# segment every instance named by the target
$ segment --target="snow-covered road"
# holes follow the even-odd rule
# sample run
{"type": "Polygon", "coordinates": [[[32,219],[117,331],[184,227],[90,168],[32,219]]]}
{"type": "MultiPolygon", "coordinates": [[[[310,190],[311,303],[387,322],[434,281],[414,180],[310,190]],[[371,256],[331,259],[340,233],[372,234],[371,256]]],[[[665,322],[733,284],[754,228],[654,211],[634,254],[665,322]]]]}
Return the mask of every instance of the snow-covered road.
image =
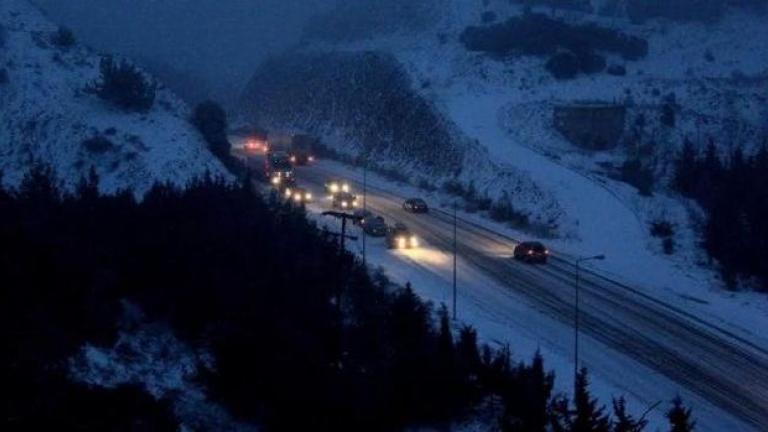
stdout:
{"type": "MultiPolygon", "coordinates": [[[[646,293],[587,270],[582,273],[580,318],[582,333],[580,363],[592,371],[594,391],[607,403],[611,396],[628,395],[638,413],[658,401],[668,400],[680,393],[694,409],[701,431],[759,430],[768,423],[768,350],[752,342],[646,293]]],[[[570,260],[556,256],[547,266],[531,266],[510,260],[516,240],[462,217],[458,219],[459,315],[461,320],[475,326],[485,341],[510,345],[519,355],[518,360],[528,359],[535,349],[540,349],[559,376],[558,390],[569,391],[573,364],[574,268],[570,260]]],[[[452,216],[436,208],[427,215],[416,215],[404,212],[401,207],[404,192],[398,187],[379,180],[368,184],[367,207],[390,222],[403,222],[424,239],[425,248],[407,252],[390,252],[376,239],[367,239],[368,263],[381,266],[398,282],[411,281],[416,291],[428,300],[450,304],[451,276],[452,216]]],[[[330,177],[340,177],[359,182],[359,171],[326,160],[297,170],[299,182],[319,197],[323,195],[323,184],[330,177]]],[[[662,407],[650,414],[653,427],[664,423],[662,407]]],[[[312,212],[326,209],[329,203],[321,201],[308,207],[312,212]]]]}

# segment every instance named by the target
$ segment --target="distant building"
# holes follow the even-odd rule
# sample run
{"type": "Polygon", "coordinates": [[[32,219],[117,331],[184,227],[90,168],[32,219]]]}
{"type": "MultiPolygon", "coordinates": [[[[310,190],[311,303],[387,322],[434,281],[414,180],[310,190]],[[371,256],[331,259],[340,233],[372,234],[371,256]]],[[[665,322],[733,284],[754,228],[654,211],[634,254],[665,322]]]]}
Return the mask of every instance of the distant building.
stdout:
{"type": "Polygon", "coordinates": [[[577,102],[557,104],[554,108],[554,127],[573,144],[589,150],[608,150],[617,146],[623,134],[625,126],[626,110],[625,106],[615,103],[594,101],[596,102],[577,102]]]}

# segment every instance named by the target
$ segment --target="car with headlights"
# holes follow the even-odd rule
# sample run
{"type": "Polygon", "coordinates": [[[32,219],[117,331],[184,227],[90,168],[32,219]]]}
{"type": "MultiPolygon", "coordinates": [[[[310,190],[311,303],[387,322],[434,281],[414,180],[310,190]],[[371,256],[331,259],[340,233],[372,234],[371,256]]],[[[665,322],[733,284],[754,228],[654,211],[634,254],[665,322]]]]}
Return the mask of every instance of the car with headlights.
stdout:
{"type": "Polygon", "coordinates": [[[518,244],[515,248],[513,254],[514,259],[533,264],[538,263],[543,264],[547,262],[550,252],[542,243],[535,241],[526,241],[518,244]]]}
{"type": "Polygon", "coordinates": [[[416,235],[414,235],[403,223],[398,223],[393,226],[388,228],[386,236],[386,245],[388,249],[411,249],[419,246],[419,241],[416,235]]]}
{"type": "Polygon", "coordinates": [[[326,193],[331,194],[329,195],[334,195],[341,192],[349,193],[351,190],[349,183],[346,181],[338,179],[330,179],[325,183],[325,187],[326,193]]]}
{"type": "Polygon", "coordinates": [[[312,201],[313,199],[312,193],[303,188],[299,187],[286,187],[284,191],[284,195],[287,200],[292,202],[299,203],[307,203],[312,201]]]}
{"type": "Polygon", "coordinates": [[[374,237],[382,237],[387,235],[388,228],[383,217],[379,216],[374,216],[365,219],[360,223],[366,235],[374,237]]]}
{"type": "Polygon", "coordinates": [[[358,200],[357,196],[349,192],[338,192],[332,195],[332,206],[335,208],[347,209],[358,208],[358,200]]]}
{"type": "Polygon", "coordinates": [[[405,211],[413,213],[428,213],[429,209],[427,203],[423,199],[419,198],[412,198],[405,200],[402,206],[405,211]]]}
{"type": "Polygon", "coordinates": [[[278,152],[269,154],[265,161],[265,178],[273,185],[279,188],[295,184],[295,176],[294,169],[286,153],[278,152]]]}

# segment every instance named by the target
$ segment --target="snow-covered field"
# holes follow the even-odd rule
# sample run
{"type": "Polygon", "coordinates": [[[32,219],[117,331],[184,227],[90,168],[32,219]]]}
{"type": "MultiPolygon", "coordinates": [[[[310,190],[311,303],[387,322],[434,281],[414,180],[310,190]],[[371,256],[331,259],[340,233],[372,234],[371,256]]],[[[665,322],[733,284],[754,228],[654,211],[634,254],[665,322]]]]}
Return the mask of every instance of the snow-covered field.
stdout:
{"type": "Polygon", "coordinates": [[[184,184],[192,178],[209,172],[213,175],[227,175],[221,165],[208,151],[203,140],[188,120],[188,107],[161,84],[158,88],[155,103],[148,113],[129,113],[109,105],[95,96],[84,92],[85,87],[98,77],[100,56],[82,46],[58,47],[52,41],[52,34],[59,29],[26,0],[3,0],[0,4],[0,24],[5,30],[5,46],[0,49],[0,67],[7,71],[8,83],[0,83],[0,169],[5,184],[16,185],[34,162],[49,164],[67,187],[73,186],[93,168],[101,179],[100,188],[107,192],[130,188],[139,195],[157,181],[184,184]],[[102,139],[101,143],[90,147],[83,142],[94,137],[102,139]]]}
{"type": "Polygon", "coordinates": [[[242,432],[258,430],[254,427],[234,420],[225,409],[209,399],[205,388],[198,381],[200,371],[215,368],[215,361],[205,350],[194,350],[175,337],[166,324],[146,324],[136,306],[124,303],[125,312],[118,338],[113,347],[84,346],[77,355],[70,359],[70,375],[73,380],[92,386],[111,388],[126,384],[139,385],[154,398],[169,400],[172,404],[175,414],[181,423],[180,430],[237,430],[242,432]]]}

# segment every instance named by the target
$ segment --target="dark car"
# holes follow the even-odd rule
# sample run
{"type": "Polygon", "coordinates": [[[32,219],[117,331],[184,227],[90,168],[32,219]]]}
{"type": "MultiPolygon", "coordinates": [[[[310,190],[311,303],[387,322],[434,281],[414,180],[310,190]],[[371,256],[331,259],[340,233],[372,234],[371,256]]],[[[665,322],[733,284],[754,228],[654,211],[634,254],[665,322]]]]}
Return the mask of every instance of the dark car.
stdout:
{"type": "Polygon", "coordinates": [[[408,212],[415,213],[428,213],[429,209],[426,203],[423,199],[417,198],[411,198],[406,200],[403,204],[403,209],[408,212]]]}
{"type": "Polygon", "coordinates": [[[521,242],[515,247],[513,255],[515,259],[530,263],[540,263],[542,264],[546,263],[550,253],[548,249],[540,242],[526,241],[528,242],[521,242]]]}
{"type": "Polygon", "coordinates": [[[387,248],[392,249],[409,249],[419,247],[419,240],[404,224],[398,223],[391,227],[387,230],[386,241],[387,248]]]}
{"type": "Polygon", "coordinates": [[[347,192],[339,192],[332,195],[332,206],[335,208],[350,209],[358,207],[358,201],[357,196],[351,193],[347,192]]]}
{"type": "Polygon", "coordinates": [[[379,216],[374,216],[364,219],[361,224],[361,225],[366,235],[374,237],[382,237],[387,234],[388,228],[385,222],[383,217],[379,216]]]}
{"type": "Polygon", "coordinates": [[[357,218],[353,220],[353,224],[357,225],[362,226],[365,220],[369,218],[373,218],[374,214],[368,210],[360,209],[353,211],[353,215],[357,218]]]}

